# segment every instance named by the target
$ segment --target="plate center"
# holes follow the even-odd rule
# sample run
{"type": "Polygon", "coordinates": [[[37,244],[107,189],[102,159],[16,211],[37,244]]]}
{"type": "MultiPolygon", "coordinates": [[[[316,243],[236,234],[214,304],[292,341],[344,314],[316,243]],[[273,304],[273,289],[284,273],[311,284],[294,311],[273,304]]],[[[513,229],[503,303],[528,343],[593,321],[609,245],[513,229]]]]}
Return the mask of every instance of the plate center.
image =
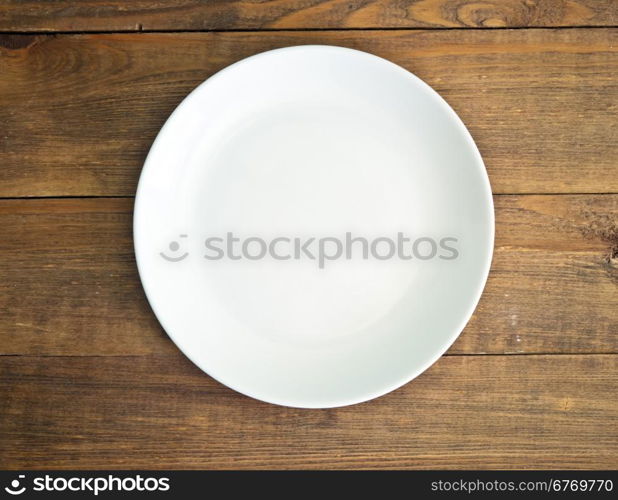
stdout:
{"type": "Polygon", "coordinates": [[[326,341],[360,332],[389,313],[411,286],[415,272],[415,263],[392,254],[400,233],[415,234],[415,218],[419,213],[419,190],[415,181],[411,143],[399,134],[392,118],[370,109],[371,120],[351,106],[332,103],[288,104],[261,113],[233,127],[233,133],[220,133],[221,140],[209,144],[192,158],[191,229],[204,239],[204,257],[201,268],[204,286],[216,288],[215,294],[231,314],[254,331],[277,338],[303,342],[326,341]]]}

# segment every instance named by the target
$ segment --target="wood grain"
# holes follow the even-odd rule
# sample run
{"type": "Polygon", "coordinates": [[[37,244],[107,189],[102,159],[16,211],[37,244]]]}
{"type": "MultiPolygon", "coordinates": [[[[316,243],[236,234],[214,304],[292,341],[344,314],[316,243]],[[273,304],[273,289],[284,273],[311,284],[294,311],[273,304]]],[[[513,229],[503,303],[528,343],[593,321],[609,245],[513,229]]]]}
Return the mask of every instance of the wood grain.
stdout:
{"type": "Polygon", "coordinates": [[[0,0],[0,117],[0,199],[0,211],[0,469],[136,468],[289,469],[293,468],[618,469],[618,403],[614,396],[618,376],[618,133],[615,125],[618,106],[618,2],[611,0],[242,0],[30,1],[0,0]],[[204,374],[185,358],[162,331],[145,299],[134,262],[131,227],[133,196],[143,161],[155,135],[176,105],[200,82],[236,60],[273,48],[314,43],[346,46],[381,55],[416,73],[445,97],[469,127],[483,155],[496,197],[496,248],[489,281],[473,318],[449,352],[417,379],[391,394],[356,407],[310,411],[272,406],[237,394],[204,374]],[[49,196],[106,197],[97,198],[44,199],[49,196]],[[513,30],[464,28],[536,28],[513,30]]]}
{"type": "Polygon", "coordinates": [[[133,196],[141,166],[154,137],[173,109],[198,83],[229,64],[253,54],[278,47],[311,43],[335,44],[365,50],[387,58],[416,73],[442,94],[468,125],[484,157],[495,193],[597,193],[618,192],[618,134],[615,125],[618,97],[618,29],[587,30],[488,30],[388,32],[326,32],[135,34],[56,36],[2,35],[0,46],[0,116],[0,197],[82,195],[133,196]]]}
{"type": "MultiPolygon", "coordinates": [[[[134,262],[131,228],[132,199],[69,199],[65,200],[0,200],[0,225],[3,229],[0,265],[0,354],[73,355],[170,354],[176,350],[159,326],[144,297],[134,262]]],[[[460,338],[449,352],[454,354],[495,353],[618,353],[618,312],[618,259],[607,259],[612,250],[618,253],[618,195],[582,195],[578,196],[497,196],[495,200],[497,219],[496,252],[488,284],[476,313],[460,338]]]]}
{"type": "Polygon", "coordinates": [[[55,1],[41,1],[1,0],[0,5],[0,31],[113,31],[267,29],[348,28],[419,28],[466,28],[593,26],[615,26],[618,18],[618,4],[612,0],[461,0],[283,0],[267,2],[257,2],[249,0],[182,0],[170,1],[142,0],[126,2],[119,8],[118,2],[105,2],[101,0],[55,1]]]}
{"type": "Polygon", "coordinates": [[[213,381],[180,355],[159,357],[0,357],[0,466],[17,469],[100,468],[213,468],[217,469],[314,468],[585,468],[614,469],[618,466],[617,403],[611,395],[615,392],[618,357],[598,355],[562,356],[475,356],[442,358],[423,375],[395,392],[363,405],[326,410],[303,410],[279,407],[251,400],[213,381]]]}

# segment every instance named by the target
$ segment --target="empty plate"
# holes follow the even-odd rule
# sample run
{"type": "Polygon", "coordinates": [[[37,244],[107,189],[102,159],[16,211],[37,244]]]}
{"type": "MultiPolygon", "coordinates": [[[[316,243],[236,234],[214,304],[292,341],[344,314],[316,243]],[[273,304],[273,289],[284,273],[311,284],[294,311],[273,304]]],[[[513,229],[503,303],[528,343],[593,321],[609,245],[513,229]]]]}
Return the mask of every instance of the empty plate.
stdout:
{"type": "Polygon", "coordinates": [[[423,372],[448,349],[470,318],[483,290],[492,257],[494,223],[491,191],[484,165],[472,138],[456,114],[436,92],[408,71],[379,57],[351,49],[328,46],[300,46],[270,51],[242,60],[211,77],[192,92],[173,113],[155,140],[142,171],[135,202],[134,239],[139,273],[150,304],[164,329],[187,357],[216,380],[248,396],[276,404],[310,408],[334,407],[362,402],[394,390],[423,372]]]}

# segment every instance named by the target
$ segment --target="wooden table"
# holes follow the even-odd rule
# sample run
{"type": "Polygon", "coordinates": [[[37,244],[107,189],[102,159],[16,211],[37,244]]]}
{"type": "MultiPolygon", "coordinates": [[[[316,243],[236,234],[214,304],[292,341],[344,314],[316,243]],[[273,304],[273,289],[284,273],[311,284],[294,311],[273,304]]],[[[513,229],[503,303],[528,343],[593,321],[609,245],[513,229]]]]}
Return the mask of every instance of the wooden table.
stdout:
{"type": "Polygon", "coordinates": [[[0,0],[0,332],[0,468],[618,468],[617,414],[618,292],[618,2],[614,0],[512,0],[481,2],[462,0],[233,0],[108,2],[92,0],[44,2],[0,0]],[[213,381],[183,357],[158,325],[144,297],[135,267],[130,229],[133,197],[143,160],[159,128],[180,100],[202,80],[237,60],[270,48],[309,43],[334,44],[372,52],[408,68],[441,93],[469,126],[485,160],[495,195],[497,229],[494,265],[483,298],[471,322],[448,353],[419,378],[391,394],[364,404],[339,409],[301,410],[273,406],[244,397],[213,381]]]}

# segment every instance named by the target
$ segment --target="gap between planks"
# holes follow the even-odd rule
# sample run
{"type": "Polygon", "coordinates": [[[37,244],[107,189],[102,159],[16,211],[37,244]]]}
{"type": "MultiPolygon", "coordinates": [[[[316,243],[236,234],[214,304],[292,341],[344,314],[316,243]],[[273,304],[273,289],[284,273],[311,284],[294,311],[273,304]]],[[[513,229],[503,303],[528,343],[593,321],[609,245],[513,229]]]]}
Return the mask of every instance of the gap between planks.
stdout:
{"type": "MultiPolygon", "coordinates": [[[[124,200],[135,199],[135,195],[52,195],[48,196],[26,196],[4,197],[0,196],[0,201],[7,201],[50,200],[70,200],[105,199],[114,200],[112,199],[124,200]]],[[[600,192],[596,193],[578,192],[564,192],[560,193],[544,192],[505,193],[493,193],[492,197],[523,196],[614,196],[618,194],[618,192],[600,192]]]]}
{"type": "Polygon", "coordinates": [[[37,35],[59,36],[64,35],[86,35],[109,34],[151,34],[166,33],[170,34],[179,33],[273,33],[300,32],[343,32],[366,31],[384,31],[395,32],[418,31],[497,31],[524,30],[579,30],[602,29],[617,29],[618,25],[591,25],[569,26],[535,26],[471,27],[427,27],[423,26],[407,27],[381,27],[377,26],[371,27],[311,28],[288,28],[224,29],[120,29],[87,31],[81,30],[35,30],[31,31],[17,30],[0,30],[0,35],[22,35],[26,36],[37,35]]]}

